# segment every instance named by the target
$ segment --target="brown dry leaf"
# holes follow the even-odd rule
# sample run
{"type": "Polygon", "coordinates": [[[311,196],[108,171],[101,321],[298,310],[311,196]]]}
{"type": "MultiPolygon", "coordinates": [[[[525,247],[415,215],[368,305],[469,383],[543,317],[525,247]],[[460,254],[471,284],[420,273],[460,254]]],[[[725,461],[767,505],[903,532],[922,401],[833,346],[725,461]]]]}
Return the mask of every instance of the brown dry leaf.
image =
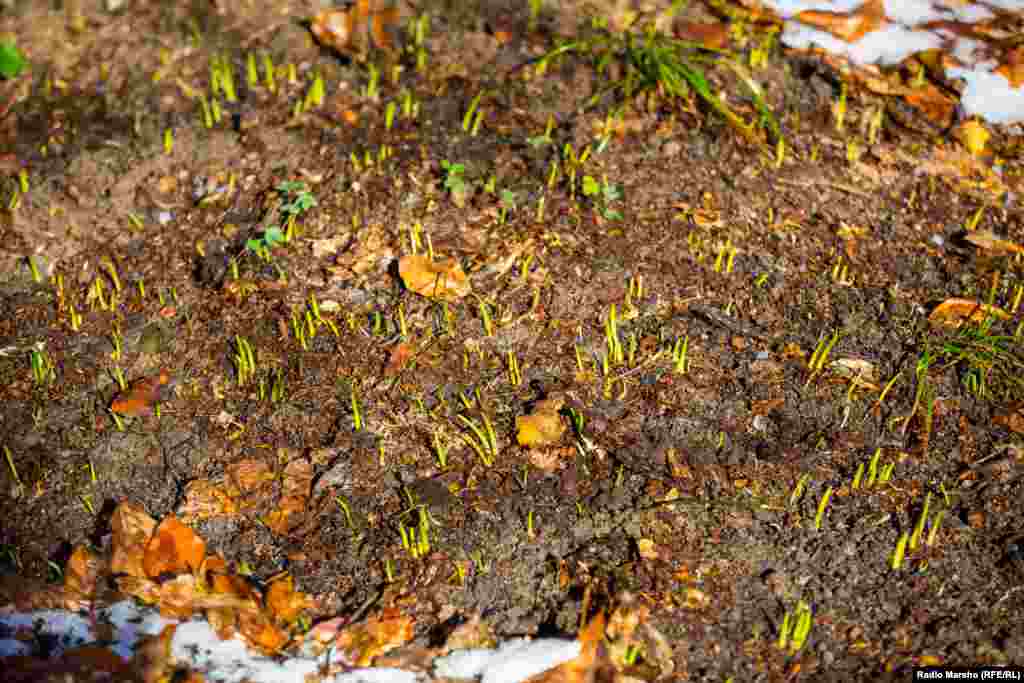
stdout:
{"type": "Polygon", "coordinates": [[[161,615],[167,618],[189,619],[200,606],[202,592],[195,577],[189,574],[183,574],[163,583],[159,587],[159,596],[157,602],[161,615]]]}
{"type": "Polygon", "coordinates": [[[274,480],[275,476],[269,465],[265,462],[254,460],[245,460],[227,466],[226,471],[228,481],[233,485],[235,491],[229,491],[233,494],[244,495],[258,491],[274,480]]]}
{"type": "Polygon", "coordinates": [[[412,344],[403,342],[396,345],[391,351],[388,362],[384,370],[385,376],[392,376],[398,374],[405,366],[408,361],[413,355],[416,347],[412,344]]]}
{"type": "Polygon", "coordinates": [[[1009,407],[1006,411],[1001,413],[993,418],[994,425],[1005,427],[1018,434],[1024,434],[1024,413],[1022,413],[1022,405],[1018,403],[1009,407]]]}
{"type": "Polygon", "coordinates": [[[903,99],[910,105],[918,110],[930,121],[939,126],[946,126],[952,119],[957,102],[935,84],[929,82],[917,88],[910,90],[904,94],[903,99]]]}
{"type": "Polygon", "coordinates": [[[143,637],[137,647],[131,660],[132,670],[140,673],[142,680],[146,683],[153,683],[170,680],[175,672],[176,665],[171,654],[171,645],[177,625],[171,624],[163,628],[160,634],[155,636],[143,637]]]}
{"type": "Polygon", "coordinates": [[[685,41],[699,43],[705,47],[713,49],[722,49],[728,41],[729,31],[728,26],[721,22],[708,23],[704,22],[678,21],[672,26],[676,38],[685,41]]]}
{"type": "Polygon", "coordinates": [[[246,610],[238,613],[238,629],[240,634],[252,645],[266,654],[271,655],[278,653],[289,641],[289,635],[273,624],[267,615],[257,610],[246,610]]]}
{"type": "Polygon", "coordinates": [[[867,34],[880,28],[886,20],[883,0],[868,0],[854,11],[847,13],[840,13],[827,11],[809,10],[798,13],[795,17],[796,20],[827,32],[850,43],[855,43],[867,34]]]}
{"type": "Polygon", "coordinates": [[[158,375],[141,379],[131,384],[126,392],[121,392],[113,402],[111,406],[111,410],[121,415],[132,417],[147,416],[152,414],[155,405],[168,399],[173,385],[171,375],[162,369],[158,375]]]}
{"type": "Polygon", "coordinates": [[[281,498],[276,509],[264,516],[262,520],[270,530],[279,535],[285,535],[297,526],[304,520],[308,498],[296,496],[286,496],[281,498]]]}
{"type": "Polygon", "coordinates": [[[1008,51],[1002,64],[995,69],[995,73],[1002,75],[1008,80],[1012,88],[1019,88],[1024,86],[1024,45],[1020,45],[1015,48],[1008,51]]]}
{"type": "Polygon", "coordinates": [[[269,586],[265,600],[266,606],[277,622],[283,624],[292,624],[297,620],[303,611],[313,606],[312,601],[304,593],[294,590],[294,580],[291,574],[287,574],[272,582],[269,586]]]}
{"type": "Polygon", "coordinates": [[[968,320],[975,323],[982,323],[989,318],[995,317],[1006,320],[1011,318],[1010,314],[998,307],[976,301],[958,298],[950,298],[943,302],[933,310],[929,317],[930,322],[950,327],[958,327],[968,320]]]}
{"type": "Polygon", "coordinates": [[[977,157],[983,155],[985,151],[987,143],[991,135],[987,129],[978,121],[973,119],[964,122],[956,127],[953,131],[954,137],[973,155],[977,157]]]}
{"type": "Polygon", "coordinates": [[[190,523],[216,516],[232,515],[237,513],[237,506],[227,491],[207,480],[196,480],[189,483],[185,492],[185,500],[178,512],[183,523],[190,523]]]}
{"type": "Polygon", "coordinates": [[[549,445],[557,442],[565,432],[566,426],[558,411],[562,408],[563,401],[559,399],[549,399],[537,403],[530,415],[516,417],[517,442],[521,445],[530,448],[549,445]]]}
{"type": "Polygon", "coordinates": [[[297,458],[287,463],[282,474],[282,492],[284,496],[291,496],[305,499],[309,497],[313,475],[312,465],[307,458],[297,458]]]}
{"type": "Polygon", "coordinates": [[[400,275],[407,289],[422,296],[433,300],[454,302],[468,295],[471,290],[469,280],[456,259],[447,259],[435,262],[425,255],[408,255],[401,258],[399,262],[400,275]]]}
{"type": "Polygon", "coordinates": [[[116,579],[115,582],[120,593],[137,599],[146,604],[155,604],[159,599],[159,592],[160,588],[158,584],[145,578],[132,576],[121,576],[116,579]]]}
{"type": "Polygon", "coordinates": [[[329,238],[320,239],[312,241],[313,258],[319,260],[328,256],[332,256],[348,243],[351,238],[347,235],[342,235],[329,238]]]}
{"type": "Polygon", "coordinates": [[[375,658],[408,642],[413,636],[413,619],[405,615],[397,607],[389,607],[370,617],[366,621],[340,633],[336,639],[337,647],[347,653],[348,657],[357,666],[369,666],[375,658]]]}
{"type": "Polygon", "coordinates": [[[66,565],[64,580],[64,587],[70,598],[84,598],[92,596],[95,592],[97,582],[102,566],[100,558],[83,545],[78,545],[74,549],[66,565]]]}
{"type": "Polygon", "coordinates": [[[975,230],[967,233],[964,237],[965,240],[980,248],[994,252],[998,254],[1011,253],[1024,253],[1024,247],[1021,246],[1011,241],[1002,239],[989,230],[975,230]]]}
{"type": "Polygon", "coordinates": [[[380,49],[391,50],[395,47],[394,34],[400,18],[397,8],[389,7],[386,0],[358,0],[347,10],[334,9],[321,12],[312,19],[310,29],[319,42],[343,53],[364,52],[370,42],[380,49]]]}
{"type": "Polygon", "coordinates": [[[193,573],[201,566],[205,556],[206,544],[193,530],[180,522],[175,516],[171,515],[161,521],[145,550],[143,561],[143,568],[146,576],[153,579],[169,574],[193,573]]]}
{"type": "Polygon", "coordinates": [[[143,569],[143,557],[146,546],[156,527],[156,520],[149,516],[141,506],[127,501],[118,505],[111,516],[112,547],[110,565],[111,572],[115,574],[123,574],[144,579],[146,575],[143,569]]]}

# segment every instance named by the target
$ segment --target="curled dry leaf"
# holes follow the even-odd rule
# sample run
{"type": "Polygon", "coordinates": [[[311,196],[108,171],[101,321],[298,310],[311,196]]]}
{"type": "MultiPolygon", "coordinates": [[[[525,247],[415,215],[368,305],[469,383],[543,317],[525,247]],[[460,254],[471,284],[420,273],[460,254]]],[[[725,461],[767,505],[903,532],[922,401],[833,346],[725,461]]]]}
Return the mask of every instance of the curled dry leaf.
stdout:
{"type": "Polygon", "coordinates": [[[370,617],[364,622],[340,633],[336,640],[337,646],[347,654],[350,661],[354,662],[356,666],[369,666],[375,658],[408,642],[413,636],[413,619],[403,614],[398,608],[390,607],[370,617]]]}
{"type": "Polygon", "coordinates": [[[149,516],[141,506],[127,501],[118,505],[111,516],[112,548],[110,564],[110,572],[145,579],[146,574],[143,568],[143,558],[146,546],[156,527],[156,520],[149,516]]]}
{"type": "Polygon", "coordinates": [[[147,545],[143,558],[143,568],[147,577],[155,579],[168,574],[174,575],[195,572],[202,564],[205,554],[206,546],[205,541],[190,528],[180,522],[174,515],[167,517],[161,522],[147,545]]]}
{"type": "Polygon", "coordinates": [[[66,565],[64,579],[64,587],[69,596],[75,598],[84,598],[92,596],[95,592],[97,582],[102,566],[100,558],[83,545],[78,545],[74,549],[66,565]]]}
{"type": "Polygon", "coordinates": [[[177,511],[183,522],[190,523],[216,516],[234,515],[237,511],[237,506],[227,491],[207,480],[196,480],[189,483],[185,492],[185,501],[177,511]]]}
{"type": "Polygon", "coordinates": [[[269,465],[264,462],[255,460],[244,460],[227,467],[227,479],[234,488],[229,492],[233,495],[246,495],[260,490],[274,480],[274,474],[269,465]]]}
{"type": "Polygon", "coordinates": [[[990,318],[1011,319],[1011,315],[999,307],[971,300],[956,298],[950,298],[943,302],[935,308],[929,316],[929,321],[935,324],[941,324],[948,327],[960,327],[963,323],[968,321],[979,324],[990,318]]]}
{"type": "Polygon", "coordinates": [[[174,384],[168,372],[162,369],[158,375],[141,379],[131,384],[126,392],[119,394],[110,407],[112,411],[121,415],[132,417],[146,416],[151,415],[156,404],[168,399],[174,384]]]}
{"type": "Polygon", "coordinates": [[[454,302],[468,295],[471,289],[467,276],[455,259],[447,259],[435,262],[425,255],[406,255],[399,260],[399,272],[405,286],[412,292],[433,300],[454,302]]]}
{"type": "Polygon", "coordinates": [[[558,412],[563,405],[563,401],[558,399],[549,399],[537,403],[530,415],[516,417],[517,442],[521,445],[529,448],[550,445],[557,442],[562,436],[566,429],[565,424],[558,412]]]}
{"type": "Polygon", "coordinates": [[[886,20],[885,10],[883,0],[868,0],[851,13],[841,13],[828,11],[808,10],[798,13],[795,18],[799,21],[832,34],[841,39],[851,43],[857,42],[867,34],[880,28],[886,20]]]}
{"type": "Polygon", "coordinates": [[[357,0],[347,9],[333,9],[320,12],[311,21],[310,30],[321,44],[343,53],[364,52],[368,46],[368,42],[381,49],[390,50],[394,49],[396,28],[401,16],[397,8],[388,6],[387,0],[357,0]]]}
{"type": "Polygon", "coordinates": [[[287,574],[272,582],[268,589],[265,601],[267,609],[279,624],[292,624],[298,619],[302,612],[312,606],[312,602],[304,593],[294,590],[294,580],[291,574],[287,574]]]}
{"type": "Polygon", "coordinates": [[[260,611],[254,610],[250,611],[239,611],[238,616],[238,631],[250,644],[267,654],[274,654],[280,651],[289,641],[288,634],[273,624],[267,615],[260,611]]]}

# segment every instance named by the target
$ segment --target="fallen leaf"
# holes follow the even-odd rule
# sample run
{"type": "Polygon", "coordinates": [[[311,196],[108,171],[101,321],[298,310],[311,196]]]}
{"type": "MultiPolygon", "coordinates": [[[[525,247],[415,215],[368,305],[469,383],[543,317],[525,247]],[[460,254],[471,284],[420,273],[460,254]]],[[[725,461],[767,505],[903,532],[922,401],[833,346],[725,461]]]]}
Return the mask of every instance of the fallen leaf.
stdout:
{"type": "Polygon", "coordinates": [[[566,426],[558,411],[562,408],[563,401],[555,399],[538,401],[530,415],[516,417],[517,442],[521,445],[529,448],[550,445],[558,441],[566,431],[566,426]]]}
{"type": "Polygon", "coordinates": [[[168,574],[175,575],[187,572],[195,572],[201,565],[205,556],[206,544],[193,530],[180,522],[175,516],[171,515],[162,520],[147,545],[143,559],[143,568],[146,576],[154,579],[168,574]]]}
{"type": "Polygon", "coordinates": [[[406,255],[399,260],[399,272],[406,288],[415,293],[433,300],[454,302],[470,293],[471,289],[467,276],[454,258],[435,262],[425,255],[406,255]]]}
{"type": "Polygon", "coordinates": [[[1022,404],[1014,404],[1005,411],[999,414],[993,418],[993,423],[999,426],[1005,427],[1018,434],[1024,434],[1024,414],[1022,414],[1022,404]]]}
{"type": "Polygon", "coordinates": [[[675,37],[681,40],[698,43],[707,48],[720,49],[724,47],[728,41],[729,29],[725,23],[719,22],[710,23],[704,22],[678,21],[673,26],[675,37]]]}
{"type": "Polygon", "coordinates": [[[312,602],[304,593],[294,590],[294,580],[291,574],[287,574],[271,583],[267,591],[265,602],[268,610],[278,623],[288,625],[294,623],[299,617],[303,611],[313,606],[312,602]]]}
{"type": "Polygon", "coordinates": [[[162,616],[168,618],[189,619],[196,611],[202,594],[196,578],[190,574],[182,574],[159,585],[159,596],[156,604],[162,616]]]}
{"type": "Polygon", "coordinates": [[[226,471],[228,482],[233,486],[233,490],[229,488],[229,493],[234,496],[240,496],[258,492],[274,480],[275,476],[269,465],[264,462],[255,460],[244,460],[227,466],[226,471]]]}
{"type": "Polygon", "coordinates": [[[320,43],[344,53],[364,52],[371,43],[380,49],[391,50],[395,47],[394,35],[400,16],[397,8],[388,7],[385,0],[358,0],[348,9],[333,9],[320,12],[311,20],[310,29],[320,43]]]}
{"type": "Polygon", "coordinates": [[[102,568],[102,564],[99,557],[83,545],[78,545],[74,549],[65,567],[64,584],[65,591],[73,598],[84,598],[93,596],[96,590],[97,581],[102,568]]]}
{"type": "Polygon", "coordinates": [[[1012,88],[1019,88],[1024,86],[1024,45],[1019,45],[1006,53],[1004,61],[995,69],[995,73],[1002,75],[1008,80],[1012,88]]]}
{"type": "Polygon", "coordinates": [[[990,318],[995,317],[1005,320],[1009,320],[1012,316],[1001,308],[992,305],[970,300],[958,298],[950,298],[938,305],[929,316],[930,322],[950,327],[960,327],[964,322],[969,321],[979,324],[990,318]]]}
{"type": "Polygon", "coordinates": [[[392,376],[398,374],[405,366],[408,361],[413,355],[415,348],[413,344],[403,342],[396,345],[390,353],[388,362],[384,370],[385,376],[392,376]]]}
{"type": "Polygon", "coordinates": [[[218,486],[207,480],[194,480],[188,484],[185,490],[185,502],[177,509],[182,521],[187,524],[217,516],[225,516],[234,514],[238,511],[234,501],[223,487],[218,486]]]}
{"type": "Polygon", "coordinates": [[[798,13],[794,18],[798,21],[822,30],[850,43],[855,43],[867,34],[880,28],[886,20],[883,0],[869,0],[851,12],[845,13],[827,11],[809,10],[798,13]]]}
{"type": "Polygon", "coordinates": [[[286,632],[274,625],[266,614],[257,610],[238,612],[238,631],[251,645],[269,655],[277,654],[288,642],[290,638],[286,632]]]}
{"type": "Polygon", "coordinates": [[[363,622],[339,634],[336,640],[337,647],[346,653],[356,666],[369,666],[375,658],[408,642],[413,636],[413,619],[405,615],[397,608],[389,607],[367,619],[363,622]]]}
{"type": "Polygon", "coordinates": [[[146,574],[143,568],[143,557],[147,543],[151,537],[156,526],[156,520],[149,516],[141,506],[130,502],[123,502],[116,507],[110,518],[112,545],[110,564],[110,571],[115,574],[122,574],[145,579],[146,574]]]}
{"type": "Polygon", "coordinates": [[[156,404],[167,399],[173,386],[172,377],[162,369],[159,374],[153,377],[144,378],[132,383],[126,392],[122,392],[112,403],[111,410],[116,413],[130,417],[138,417],[151,415],[156,404]]]}

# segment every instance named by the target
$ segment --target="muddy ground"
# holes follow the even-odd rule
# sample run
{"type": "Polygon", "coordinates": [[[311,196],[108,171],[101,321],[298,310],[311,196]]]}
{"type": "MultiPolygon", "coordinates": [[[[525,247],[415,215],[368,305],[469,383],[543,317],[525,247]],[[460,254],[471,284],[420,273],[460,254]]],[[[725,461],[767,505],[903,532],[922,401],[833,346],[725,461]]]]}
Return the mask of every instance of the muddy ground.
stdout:
{"type": "MultiPolygon", "coordinates": [[[[644,96],[625,106],[614,93],[585,109],[588,98],[624,73],[569,54],[538,71],[534,59],[612,8],[548,5],[532,23],[528,3],[425,1],[403,9],[394,50],[358,44],[346,55],[314,42],[307,22],[321,7],[315,2],[129,2],[113,13],[100,2],[14,2],[0,12],[0,33],[14,34],[33,64],[29,74],[0,84],[3,102],[0,238],[0,443],[10,454],[2,469],[2,571],[55,581],[74,544],[105,545],[108,513],[121,501],[135,501],[156,518],[177,512],[232,564],[259,579],[287,570],[318,601],[312,619],[357,611],[388,585],[414,597],[415,643],[438,643],[459,620],[481,614],[498,636],[575,633],[582,616],[634,599],[672,651],[643,650],[652,671],[705,681],[901,677],[918,663],[1024,663],[1020,418],[1020,258],[964,240],[965,226],[1022,241],[1020,128],[996,130],[988,159],[976,160],[943,129],[898,101],[849,87],[843,129],[835,124],[843,77],[821,60],[770,46],[765,66],[751,70],[782,126],[787,150],[781,162],[771,136],[749,141],[698,101],[644,96]],[[473,293],[445,303],[408,291],[396,264],[414,249],[457,260],[473,293]],[[991,303],[1011,312],[991,325],[951,329],[928,321],[935,305],[954,297],[991,303]],[[529,448],[519,445],[516,420],[546,398],[561,404],[561,436],[529,448]],[[159,409],[114,416],[119,368],[127,384],[166,373],[159,409]],[[231,492],[240,465],[256,462],[276,476],[229,510],[201,497],[199,482],[231,492]],[[222,117],[207,128],[197,93],[210,93],[213,60],[232,64],[238,101],[218,97],[222,117]],[[316,204],[295,211],[292,240],[263,250],[255,243],[288,216],[286,181],[304,183],[316,204]],[[814,617],[800,650],[779,647],[780,629],[802,600],[814,617]],[[302,509],[285,509],[284,471],[311,472],[302,509]],[[485,419],[493,425],[496,451],[483,458],[463,438],[485,419]],[[416,558],[402,539],[428,510],[429,549],[416,558]],[[326,86],[323,103],[296,114],[318,73],[326,86]],[[589,154],[571,188],[565,145],[589,154]],[[406,21],[425,16],[420,68],[406,21]],[[250,377],[239,368],[240,338],[254,351],[250,377]],[[621,357],[609,346],[608,318],[614,306],[621,357]],[[908,533],[916,542],[896,569],[893,554],[908,533]],[[274,88],[267,83],[265,54],[276,68],[274,88]],[[253,54],[258,80],[247,82],[248,55],[253,54]],[[475,135],[467,109],[484,112],[475,135]],[[887,111],[877,135],[869,120],[887,111]]],[[[729,70],[709,64],[711,85],[748,121],[757,113],[729,70]]],[[[686,20],[722,21],[705,5],[683,9],[686,20]]],[[[732,44],[739,55],[761,43],[732,44]]]]}

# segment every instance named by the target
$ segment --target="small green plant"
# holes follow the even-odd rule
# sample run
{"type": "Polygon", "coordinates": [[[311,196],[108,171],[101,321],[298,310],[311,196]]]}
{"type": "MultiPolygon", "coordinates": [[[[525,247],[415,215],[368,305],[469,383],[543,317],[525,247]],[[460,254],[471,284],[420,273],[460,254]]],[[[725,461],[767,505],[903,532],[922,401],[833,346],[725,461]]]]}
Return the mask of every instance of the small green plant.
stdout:
{"type": "Polygon", "coordinates": [[[256,238],[249,239],[246,243],[246,249],[259,255],[268,256],[271,249],[280,244],[290,240],[296,219],[311,208],[317,205],[316,199],[306,184],[300,181],[283,181],[275,188],[284,202],[279,208],[280,212],[287,217],[282,225],[272,225],[268,227],[256,238]]]}
{"type": "Polygon", "coordinates": [[[38,349],[33,349],[30,353],[30,363],[34,380],[36,385],[41,387],[53,382],[56,378],[55,365],[43,347],[38,349]]]}
{"type": "Polygon", "coordinates": [[[622,220],[623,216],[620,211],[609,208],[609,203],[621,198],[621,191],[617,186],[610,184],[605,175],[600,183],[592,176],[586,174],[583,178],[582,190],[583,194],[594,202],[595,208],[601,216],[607,220],[622,220]]]}
{"type": "Polygon", "coordinates": [[[802,649],[805,644],[812,625],[812,615],[810,607],[806,602],[801,600],[793,612],[787,611],[779,631],[777,646],[780,650],[787,651],[793,656],[802,649]]]}
{"type": "Polygon", "coordinates": [[[464,177],[465,168],[464,164],[458,163],[453,163],[447,160],[442,160],[441,165],[445,172],[444,187],[450,194],[454,203],[461,209],[464,205],[469,192],[469,187],[464,177]]]}
{"type": "MultiPolygon", "coordinates": [[[[626,30],[618,34],[599,27],[590,35],[562,44],[540,58],[537,71],[543,71],[550,60],[565,54],[576,54],[590,59],[598,73],[606,72],[612,60],[622,64],[624,76],[610,82],[586,102],[588,107],[595,107],[607,94],[619,94],[626,102],[642,95],[667,99],[689,100],[695,95],[749,141],[760,143],[757,128],[765,128],[774,141],[782,138],[781,130],[764,97],[761,88],[738,59],[727,51],[708,48],[699,43],[680,40],[656,30],[657,21],[648,21],[644,27],[634,22],[641,30],[626,30]],[[714,93],[703,72],[704,66],[720,66],[730,70],[746,88],[757,111],[756,118],[748,123],[714,93]]],[[[669,11],[673,12],[682,4],[676,1],[669,11]]]]}
{"type": "Polygon", "coordinates": [[[459,415],[460,421],[472,431],[472,436],[464,433],[462,437],[465,443],[471,447],[484,464],[488,467],[492,466],[498,454],[498,447],[495,432],[491,423],[486,414],[482,414],[483,428],[475,420],[459,415]]]}
{"type": "Polygon", "coordinates": [[[0,77],[6,79],[10,79],[18,76],[24,69],[27,63],[22,53],[16,46],[13,41],[0,41],[0,77]]]}

